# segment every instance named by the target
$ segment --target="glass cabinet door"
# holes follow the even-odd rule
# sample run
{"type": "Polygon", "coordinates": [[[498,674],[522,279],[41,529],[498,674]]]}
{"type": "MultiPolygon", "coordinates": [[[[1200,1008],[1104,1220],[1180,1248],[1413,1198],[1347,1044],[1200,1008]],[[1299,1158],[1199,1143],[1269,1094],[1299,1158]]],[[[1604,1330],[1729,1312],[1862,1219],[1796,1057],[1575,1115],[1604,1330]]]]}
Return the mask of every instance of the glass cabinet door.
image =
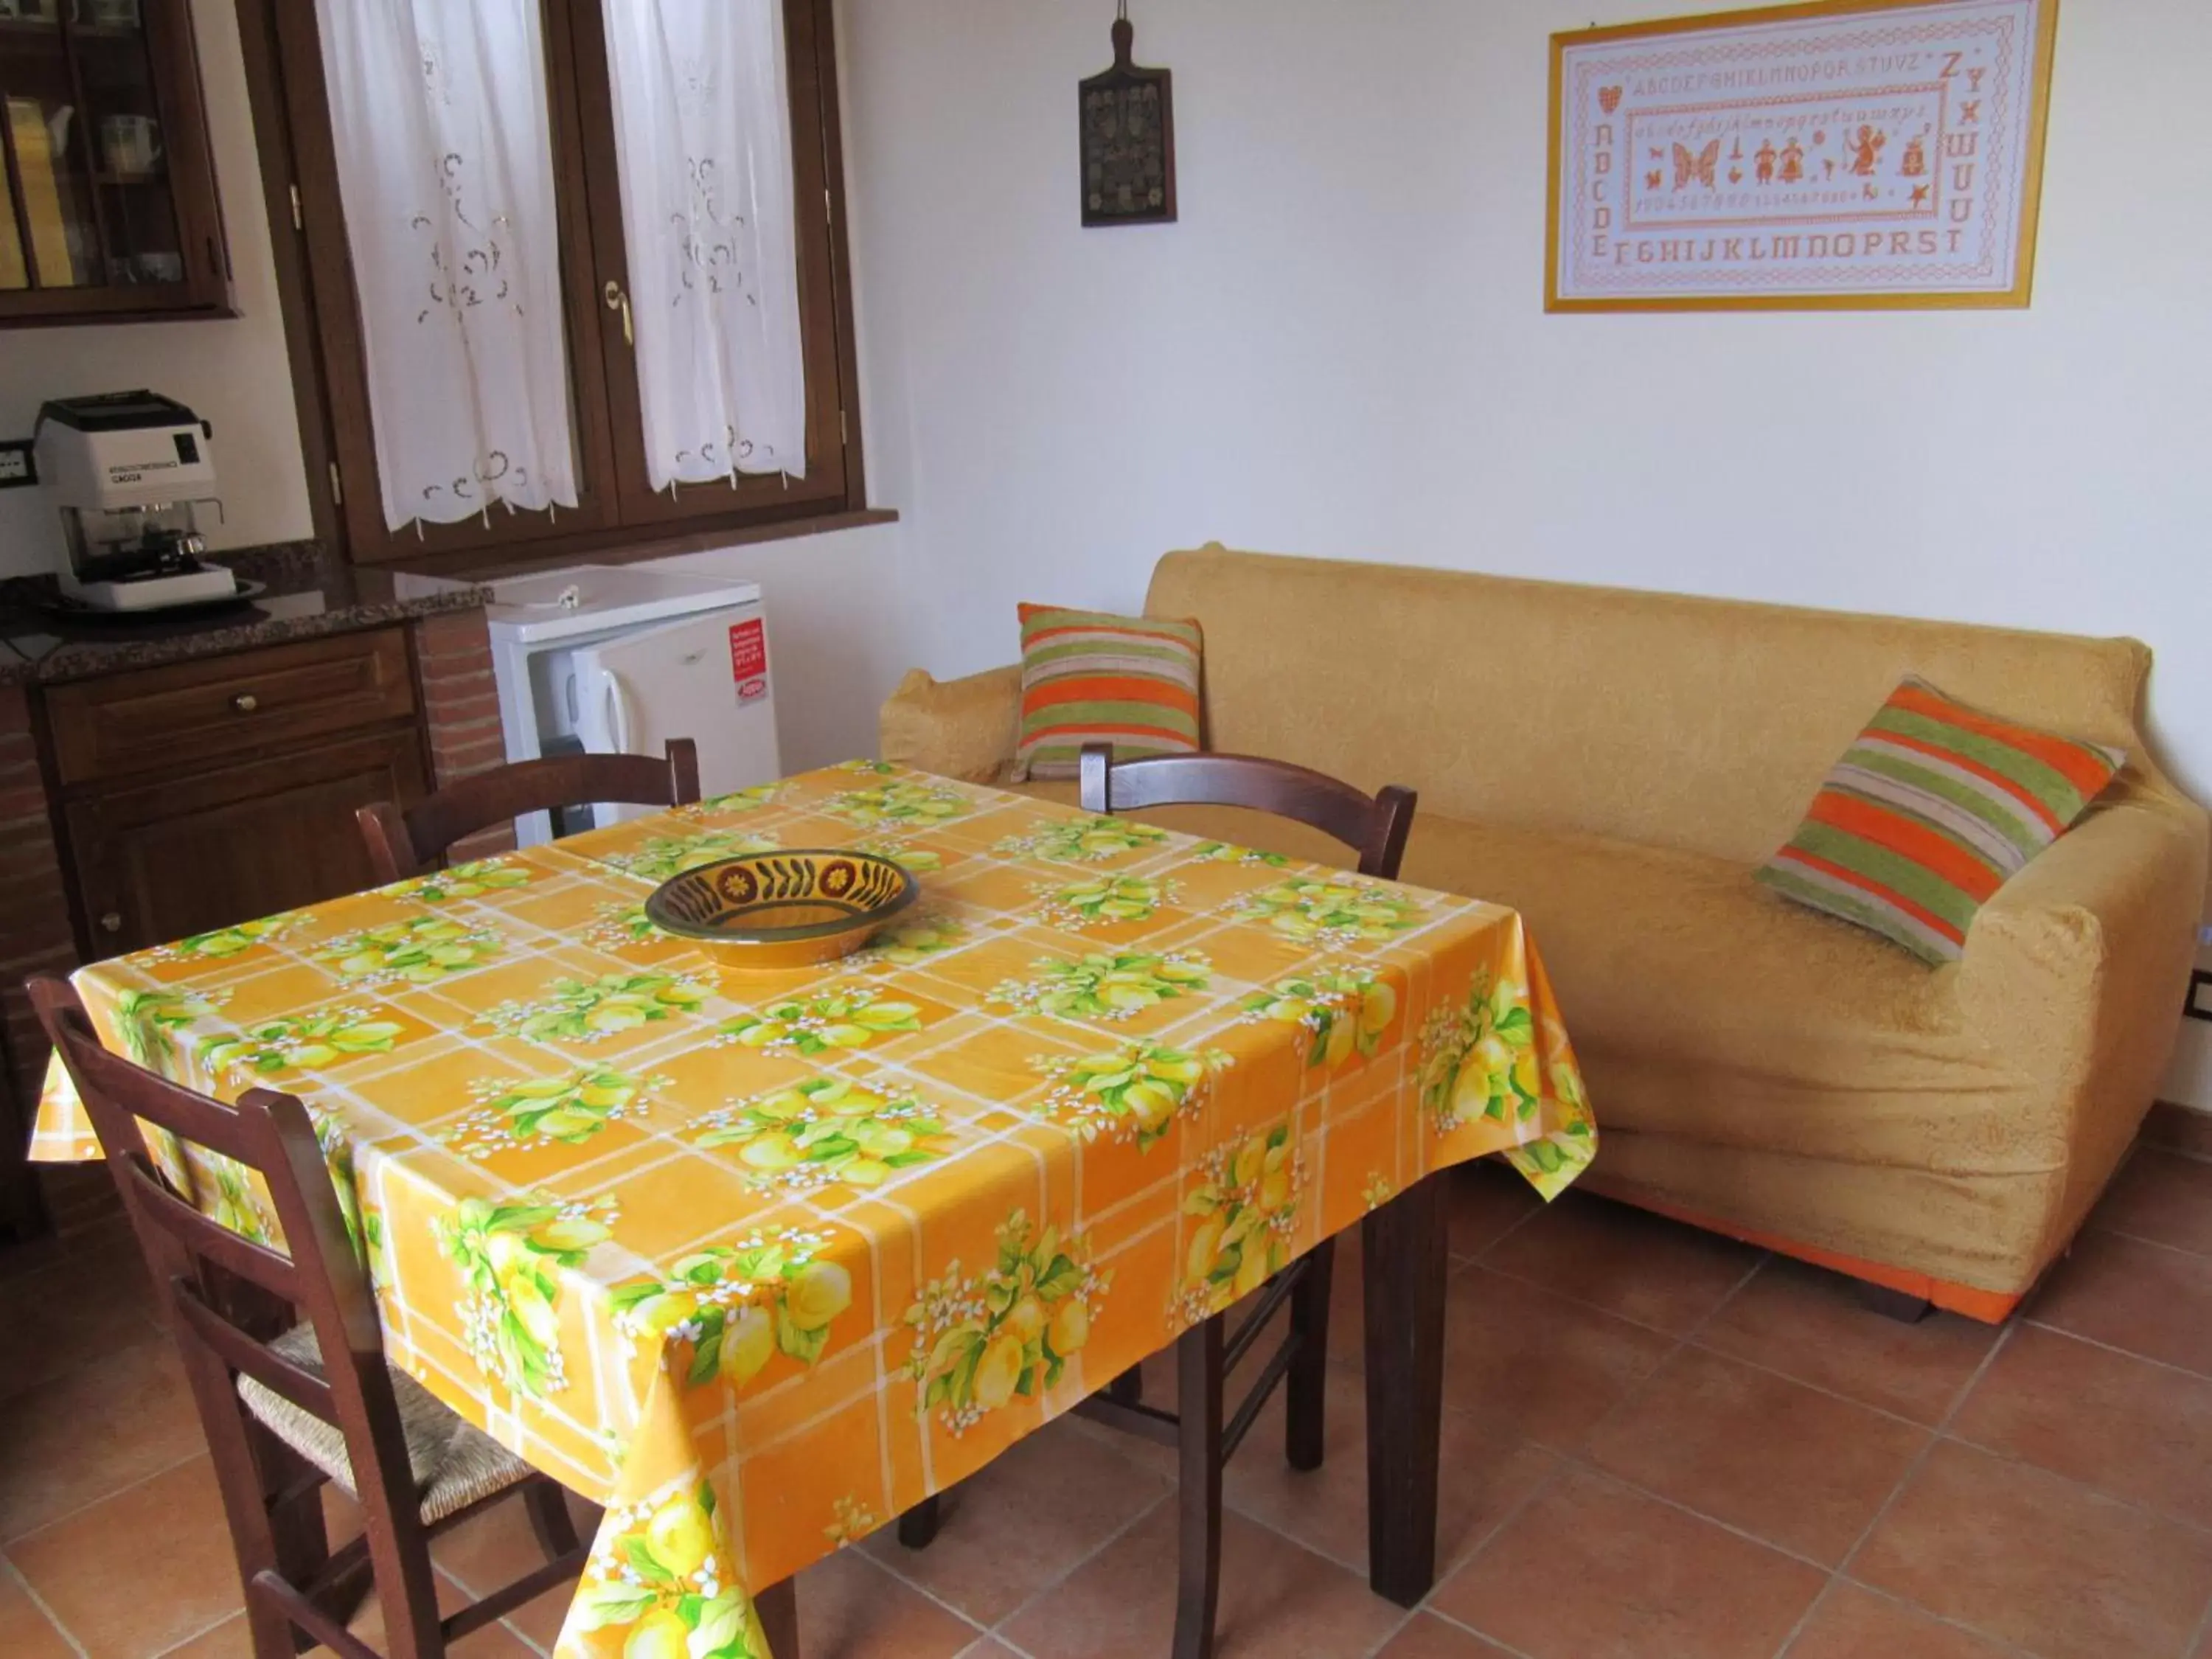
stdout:
{"type": "Polygon", "coordinates": [[[197,222],[213,215],[213,191],[185,0],[0,0],[0,156],[6,213],[0,222],[0,316],[52,320],[203,307],[227,276],[217,226],[197,222]]]}

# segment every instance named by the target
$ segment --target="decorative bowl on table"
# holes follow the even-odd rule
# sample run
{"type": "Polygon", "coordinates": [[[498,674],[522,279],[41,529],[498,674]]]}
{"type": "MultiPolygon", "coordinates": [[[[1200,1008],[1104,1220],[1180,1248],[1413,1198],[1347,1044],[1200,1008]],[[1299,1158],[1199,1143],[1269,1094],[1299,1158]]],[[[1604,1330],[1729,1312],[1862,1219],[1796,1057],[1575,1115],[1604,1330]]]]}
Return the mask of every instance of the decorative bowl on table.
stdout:
{"type": "Polygon", "coordinates": [[[861,949],[878,929],[915,901],[920,890],[912,874],[890,859],[859,852],[824,849],[767,851],[735,855],[683,872],[661,884],[645,901],[646,917],[665,933],[696,943],[722,967],[743,969],[788,969],[833,961],[861,949]]]}

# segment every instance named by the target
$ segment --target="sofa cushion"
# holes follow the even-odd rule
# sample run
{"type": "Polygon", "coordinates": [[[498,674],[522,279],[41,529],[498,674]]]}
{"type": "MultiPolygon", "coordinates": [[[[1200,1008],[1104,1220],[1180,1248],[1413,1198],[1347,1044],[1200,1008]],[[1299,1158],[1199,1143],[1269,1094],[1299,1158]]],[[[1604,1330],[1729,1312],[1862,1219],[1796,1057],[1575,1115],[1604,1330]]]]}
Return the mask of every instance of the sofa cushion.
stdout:
{"type": "Polygon", "coordinates": [[[1960,959],[1972,917],[1997,889],[2063,833],[2124,763],[2125,752],[1998,719],[1948,699],[1923,680],[1908,676],[1832,769],[1796,832],[1758,872],[1759,880],[1799,903],[1869,928],[1933,964],[1960,959]]]}
{"type": "Polygon", "coordinates": [[[1014,763],[1018,777],[1073,776],[1082,746],[1096,741],[1112,744],[1115,759],[1196,752],[1200,747],[1200,634],[1196,623],[1156,621],[1024,604],[1019,608],[1023,647],[1021,725],[1014,763]]]}
{"type": "Polygon", "coordinates": [[[1205,731],[1209,749],[1293,761],[1371,790],[1389,782],[1418,789],[1424,813],[1613,837],[1757,864],[1790,836],[1823,775],[1905,673],[1923,674],[1954,696],[2045,727],[2130,749],[2149,653],[2140,644],[1494,577],[1456,571],[1232,553],[1218,549],[1165,556],[1157,566],[1146,605],[1149,615],[1197,618],[1205,630],[1205,731]]]}
{"type": "MultiPolygon", "coordinates": [[[[2037,1098],[2033,1082],[1987,1047],[1966,1023],[1956,997],[1957,968],[1932,970],[1872,934],[1787,902],[1755,884],[1750,865],[1597,837],[1481,823],[1418,812],[1401,870],[1407,882],[1495,901],[1520,911],[1548,969],[1600,1121],[1611,1131],[1656,1133],[1796,1157],[1921,1169],[1945,1176],[2040,1176],[2065,1167],[2068,1150],[2045,1115],[2021,1109],[2037,1098]]],[[[1316,831],[1261,813],[1220,808],[1172,808],[1134,815],[1182,831],[1346,866],[1353,855],[1316,831]]],[[[1024,792],[1073,805],[1073,782],[1024,785],[1024,792]]]]}
{"type": "Polygon", "coordinates": [[[1958,1002],[1958,968],[1931,970],[1869,933],[1785,902],[1757,885],[1745,864],[1593,837],[1516,830],[1432,816],[1416,825],[1403,869],[1407,880],[1492,899],[1521,911],[1548,967],[1602,1123],[1626,1131],[1648,1131],[1785,1154],[1962,1174],[2040,1173],[2064,1166],[2068,1151],[2052,1118],[2022,1108],[2040,1098],[2033,1080],[1970,1027],[1958,1002]]]}

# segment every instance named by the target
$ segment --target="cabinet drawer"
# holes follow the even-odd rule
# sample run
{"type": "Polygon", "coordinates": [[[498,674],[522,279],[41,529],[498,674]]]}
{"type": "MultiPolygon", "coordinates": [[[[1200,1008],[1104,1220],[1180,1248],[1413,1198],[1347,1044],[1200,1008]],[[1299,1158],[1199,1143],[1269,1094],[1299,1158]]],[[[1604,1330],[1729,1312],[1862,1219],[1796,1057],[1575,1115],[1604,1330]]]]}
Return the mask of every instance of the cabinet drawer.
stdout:
{"type": "Polygon", "coordinates": [[[175,664],[53,689],[45,699],[56,767],[64,787],[205,763],[408,716],[416,706],[404,629],[394,628],[175,664]]]}

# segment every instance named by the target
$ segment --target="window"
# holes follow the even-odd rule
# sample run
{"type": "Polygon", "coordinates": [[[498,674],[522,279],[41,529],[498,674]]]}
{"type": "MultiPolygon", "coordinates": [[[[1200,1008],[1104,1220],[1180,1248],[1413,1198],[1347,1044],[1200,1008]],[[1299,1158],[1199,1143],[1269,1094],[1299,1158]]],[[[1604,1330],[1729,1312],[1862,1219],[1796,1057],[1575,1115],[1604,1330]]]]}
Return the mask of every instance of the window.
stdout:
{"type": "Polygon", "coordinates": [[[489,0],[462,9],[416,0],[420,52],[404,4],[364,7],[348,0],[243,0],[240,8],[301,407],[319,527],[362,563],[444,554],[553,556],[617,541],[745,527],[859,510],[862,496],[829,0],[489,0]],[[438,349],[467,328],[468,352],[438,349]],[[467,305],[465,320],[432,313],[467,305]]]}

